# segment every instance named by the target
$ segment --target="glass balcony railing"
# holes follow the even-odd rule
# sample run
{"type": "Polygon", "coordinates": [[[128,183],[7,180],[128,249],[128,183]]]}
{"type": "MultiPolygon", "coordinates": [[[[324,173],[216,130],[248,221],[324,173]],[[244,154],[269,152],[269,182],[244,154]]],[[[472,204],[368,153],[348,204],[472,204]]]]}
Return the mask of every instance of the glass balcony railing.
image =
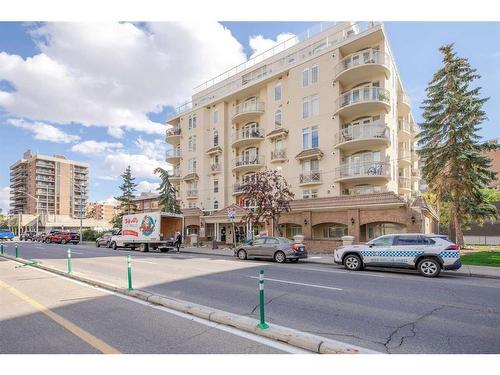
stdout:
{"type": "Polygon", "coordinates": [[[409,177],[399,177],[398,182],[399,184],[399,188],[406,189],[411,189],[411,178],[409,177]]]}
{"type": "Polygon", "coordinates": [[[335,70],[337,76],[343,72],[350,69],[354,67],[366,65],[372,65],[376,64],[383,65],[389,67],[389,56],[387,53],[372,49],[367,49],[348,56],[347,56],[340,61],[337,65],[335,70]]]}
{"type": "Polygon", "coordinates": [[[235,107],[233,118],[241,114],[257,112],[261,113],[264,112],[265,105],[264,102],[252,101],[248,101],[250,102],[245,102],[241,103],[235,107]]]}
{"type": "Polygon", "coordinates": [[[390,103],[390,93],[387,89],[378,87],[365,87],[363,88],[359,88],[353,89],[345,93],[341,94],[339,98],[336,101],[336,110],[339,110],[343,108],[351,105],[360,103],[377,102],[382,102],[388,104],[390,103]]]}
{"type": "Polygon", "coordinates": [[[384,186],[371,185],[368,185],[364,186],[357,186],[350,188],[344,189],[342,193],[344,195],[361,195],[379,193],[385,192],[386,190],[384,186]]]}
{"type": "Polygon", "coordinates": [[[377,177],[381,177],[390,178],[390,163],[371,161],[373,162],[351,163],[343,164],[335,170],[335,179],[354,178],[377,177]]]}
{"type": "Polygon", "coordinates": [[[264,163],[264,156],[260,155],[245,155],[234,159],[233,162],[233,168],[242,167],[242,166],[263,165],[264,163]]]}
{"type": "Polygon", "coordinates": [[[179,149],[171,149],[166,151],[166,158],[180,158],[181,156],[181,150],[179,149]]]}
{"type": "Polygon", "coordinates": [[[371,124],[362,124],[360,125],[353,125],[343,129],[341,132],[335,134],[334,139],[334,146],[340,144],[347,142],[359,140],[374,139],[390,140],[390,130],[387,125],[371,124]]]}

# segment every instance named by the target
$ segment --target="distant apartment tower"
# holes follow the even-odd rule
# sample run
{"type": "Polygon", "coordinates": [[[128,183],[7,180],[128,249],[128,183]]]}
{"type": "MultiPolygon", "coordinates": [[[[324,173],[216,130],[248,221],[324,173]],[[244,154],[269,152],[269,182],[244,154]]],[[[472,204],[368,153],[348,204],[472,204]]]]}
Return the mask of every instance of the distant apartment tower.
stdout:
{"type": "Polygon", "coordinates": [[[432,231],[436,217],[421,205],[414,206],[419,193],[420,172],[415,137],[418,131],[383,25],[376,22],[330,22],[301,34],[195,88],[192,101],[182,106],[166,122],[172,127],[166,131],[166,142],[173,146],[166,154],[166,161],[172,165],[170,180],[178,189],[178,197],[186,219],[187,232],[199,233],[204,237],[230,242],[234,239],[230,232],[245,233],[273,232],[270,223],[261,223],[258,228],[249,228],[240,220],[254,204],[243,195],[242,184],[251,180],[256,172],[273,169],[279,170],[291,186],[295,196],[290,213],[283,214],[280,222],[283,233],[288,237],[303,235],[310,245],[329,247],[332,240],[339,240],[344,235],[353,235],[356,241],[365,241],[386,233],[432,231]],[[228,218],[227,210],[236,210],[236,228],[228,218]]]}
{"type": "Polygon", "coordinates": [[[86,218],[93,218],[99,220],[111,221],[117,212],[117,204],[107,203],[91,202],[87,203],[86,210],[86,218]]]}
{"type": "Polygon", "coordinates": [[[41,215],[45,214],[66,215],[77,218],[85,214],[85,207],[87,202],[89,167],[87,163],[69,160],[65,157],[60,155],[49,156],[38,154],[33,155],[30,149],[24,153],[23,158],[14,163],[10,168],[10,183],[11,193],[10,214],[28,214],[35,215],[37,211],[37,199],[38,201],[38,213],[41,215]]]}

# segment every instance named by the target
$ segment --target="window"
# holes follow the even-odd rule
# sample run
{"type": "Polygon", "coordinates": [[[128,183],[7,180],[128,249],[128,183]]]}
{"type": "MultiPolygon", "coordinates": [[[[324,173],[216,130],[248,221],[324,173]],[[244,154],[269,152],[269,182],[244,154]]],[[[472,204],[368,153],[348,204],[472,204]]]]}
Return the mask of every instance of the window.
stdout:
{"type": "Polygon", "coordinates": [[[309,128],[303,128],[302,131],[302,138],[303,148],[304,150],[309,148],[309,128]]]}
{"type": "Polygon", "coordinates": [[[196,151],[196,136],[192,136],[192,151],[196,151]]]}
{"type": "Polygon", "coordinates": [[[318,172],[319,170],[319,160],[315,159],[307,159],[305,160],[304,160],[302,165],[303,173],[305,174],[309,174],[312,172],[318,172]]]}
{"type": "Polygon", "coordinates": [[[265,242],[265,238],[258,238],[254,240],[252,244],[254,246],[260,246],[264,244],[265,242]]]}
{"type": "Polygon", "coordinates": [[[197,117],[198,116],[194,115],[192,117],[192,128],[195,129],[197,125],[197,117]]]}
{"type": "Polygon", "coordinates": [[[394,236],[383,236],[385,237],[378,238],[369,242],[369,245],[378,246],[393,246],[394,236]]]}
{"type": "Polygon", "coordinates": [[[311,84],[315,84],[318,83],[319,77],[319,66],[317,65],[313,65],[311,69],[311,84]]]}
{"type": "Polygon", "coordinates": [[[303,118],[308,118],[309,116],[309,97],[304,97],[303,100],[303,109],[302,107],[303,113],[303,118]]]}
{"type": "Polygon", "coordinates": [[[395,245],[400,246],[411,246],[422,245],[424,244],[421,237],[419,236],[397,236],[396,238],[395,245]]]}
{"type": "Polygon", "coordinates": [[[213,114],[213,123],[216,124],[218,123],[219,116],[219,112],[218,109],[214,109],[213,114]]]}
{"type": "Polygon", "coordinates": [[[189,137],[188,140],[188,151],[193,151],[192,142],[192,137],[189,137]]]}
{"type": "Polygon", "coordinates": [[[217,130],[214,130],[213,135],[213,147],[218,146],[219,141],[218,132],[217,130]]]}
{"type": "Polygon", "coordinates": [[[194,158],[192,158],[188,160],[188,171],[189,173],[193,173],[196,172],[196,159],[194,158]]]}
{"type": "Polygon", "coordinates": [[[266,245],[269,244],[273,245],[277,245],[279,244],[279,240],[274,238],[267,238],[266,241],[266,245]]]}
{"type": "Polygon", "coordinates": [[[282,87],[281,82],[277,82],[275,85],[274,95],[275,97],[275,101],[281,100],[282,96],[282,87]]]}
{"type": "Polygon", "coordinates": [[[316,93],[316,95],[311,96],[311,116],[315,116],[319,115],[319,97],[316,93]]]}
{"type": "Polygon", "coordinates": [[[213,204],[214,209],[217,210],[219,208],[219,204],[217,200],[215,200],[213,204]]]}
{"type": "Polygon", "coordinates": [[[313,189],[309,190],[309,189],[307,190],[303,190],[303,199],[311,199],[318,198],[318,191],[317,189],[313,189]]]}
{"type": "Polygon", "coordinates": [[[319,139],[318,130],[318,126],[313,126],[311,129],[311,147],[314,148],[318,148],[319,146],[319,139]]]}
{"type": "Polygon", "coordinates": [[[305,87],[309,85],[309,68],[308,70],[307,68],[303,70],[302,77],[302,87],[305,87]]]}
{"type": "Polygon", "coordinates": [[[219,182],[216,178],[213,182],[213,191],[214,193],[218,193],[219,189],[219,182]]]}
{"type": "Polygon", "coordinates": [[[304,97],[302,103],[303,118],[306,118],[319,115],[319,96],[320,95],[316,94],[309,97],[304,97]]]}
{"type": "Polygon", "coordinates": [[[313,126],[310,128],[303,128],[302,131],[302,137],[303,149],[305,150],[311,148],[318,148],[319,146],[319,137],[318,126],[313,126]]]}
{"type": "Polygon", "coordinates": [[[281,110],[277,110],[275,113],[275,126],[277,127],[281,127],[282,123],[282,112],[281,110]]]}
{"type": "Polygon", "coordinates": [[[192,123],[193,121],[192,116],[189,116],[188,123],[188,129],[191,130],[192,128],[192,123]]]}

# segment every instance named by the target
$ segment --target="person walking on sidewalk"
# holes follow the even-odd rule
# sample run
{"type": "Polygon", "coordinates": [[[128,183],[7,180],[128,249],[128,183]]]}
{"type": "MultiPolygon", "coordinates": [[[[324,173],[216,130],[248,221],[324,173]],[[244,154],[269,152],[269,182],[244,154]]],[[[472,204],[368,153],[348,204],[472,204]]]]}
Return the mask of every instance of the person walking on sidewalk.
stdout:
{"type": "Polygon", "coordinates": [[[178,253],[180,250],[180,249],[182,242],[182,236],[180,232],[176,232],[176,236],[174,244],[178,253]]]}

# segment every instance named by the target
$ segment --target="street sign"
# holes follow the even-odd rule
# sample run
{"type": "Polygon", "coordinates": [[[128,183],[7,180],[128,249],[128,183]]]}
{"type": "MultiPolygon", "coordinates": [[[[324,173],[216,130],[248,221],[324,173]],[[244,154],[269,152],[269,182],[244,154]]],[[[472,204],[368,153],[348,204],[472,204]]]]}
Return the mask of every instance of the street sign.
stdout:
{"type": "Polygon", "coordinates": [[[227,212],[228,214],[228,219],[230,222],[234,222],[235,220],[236,214],[236,210],[233,208],[229,208],[227,212]]]}

